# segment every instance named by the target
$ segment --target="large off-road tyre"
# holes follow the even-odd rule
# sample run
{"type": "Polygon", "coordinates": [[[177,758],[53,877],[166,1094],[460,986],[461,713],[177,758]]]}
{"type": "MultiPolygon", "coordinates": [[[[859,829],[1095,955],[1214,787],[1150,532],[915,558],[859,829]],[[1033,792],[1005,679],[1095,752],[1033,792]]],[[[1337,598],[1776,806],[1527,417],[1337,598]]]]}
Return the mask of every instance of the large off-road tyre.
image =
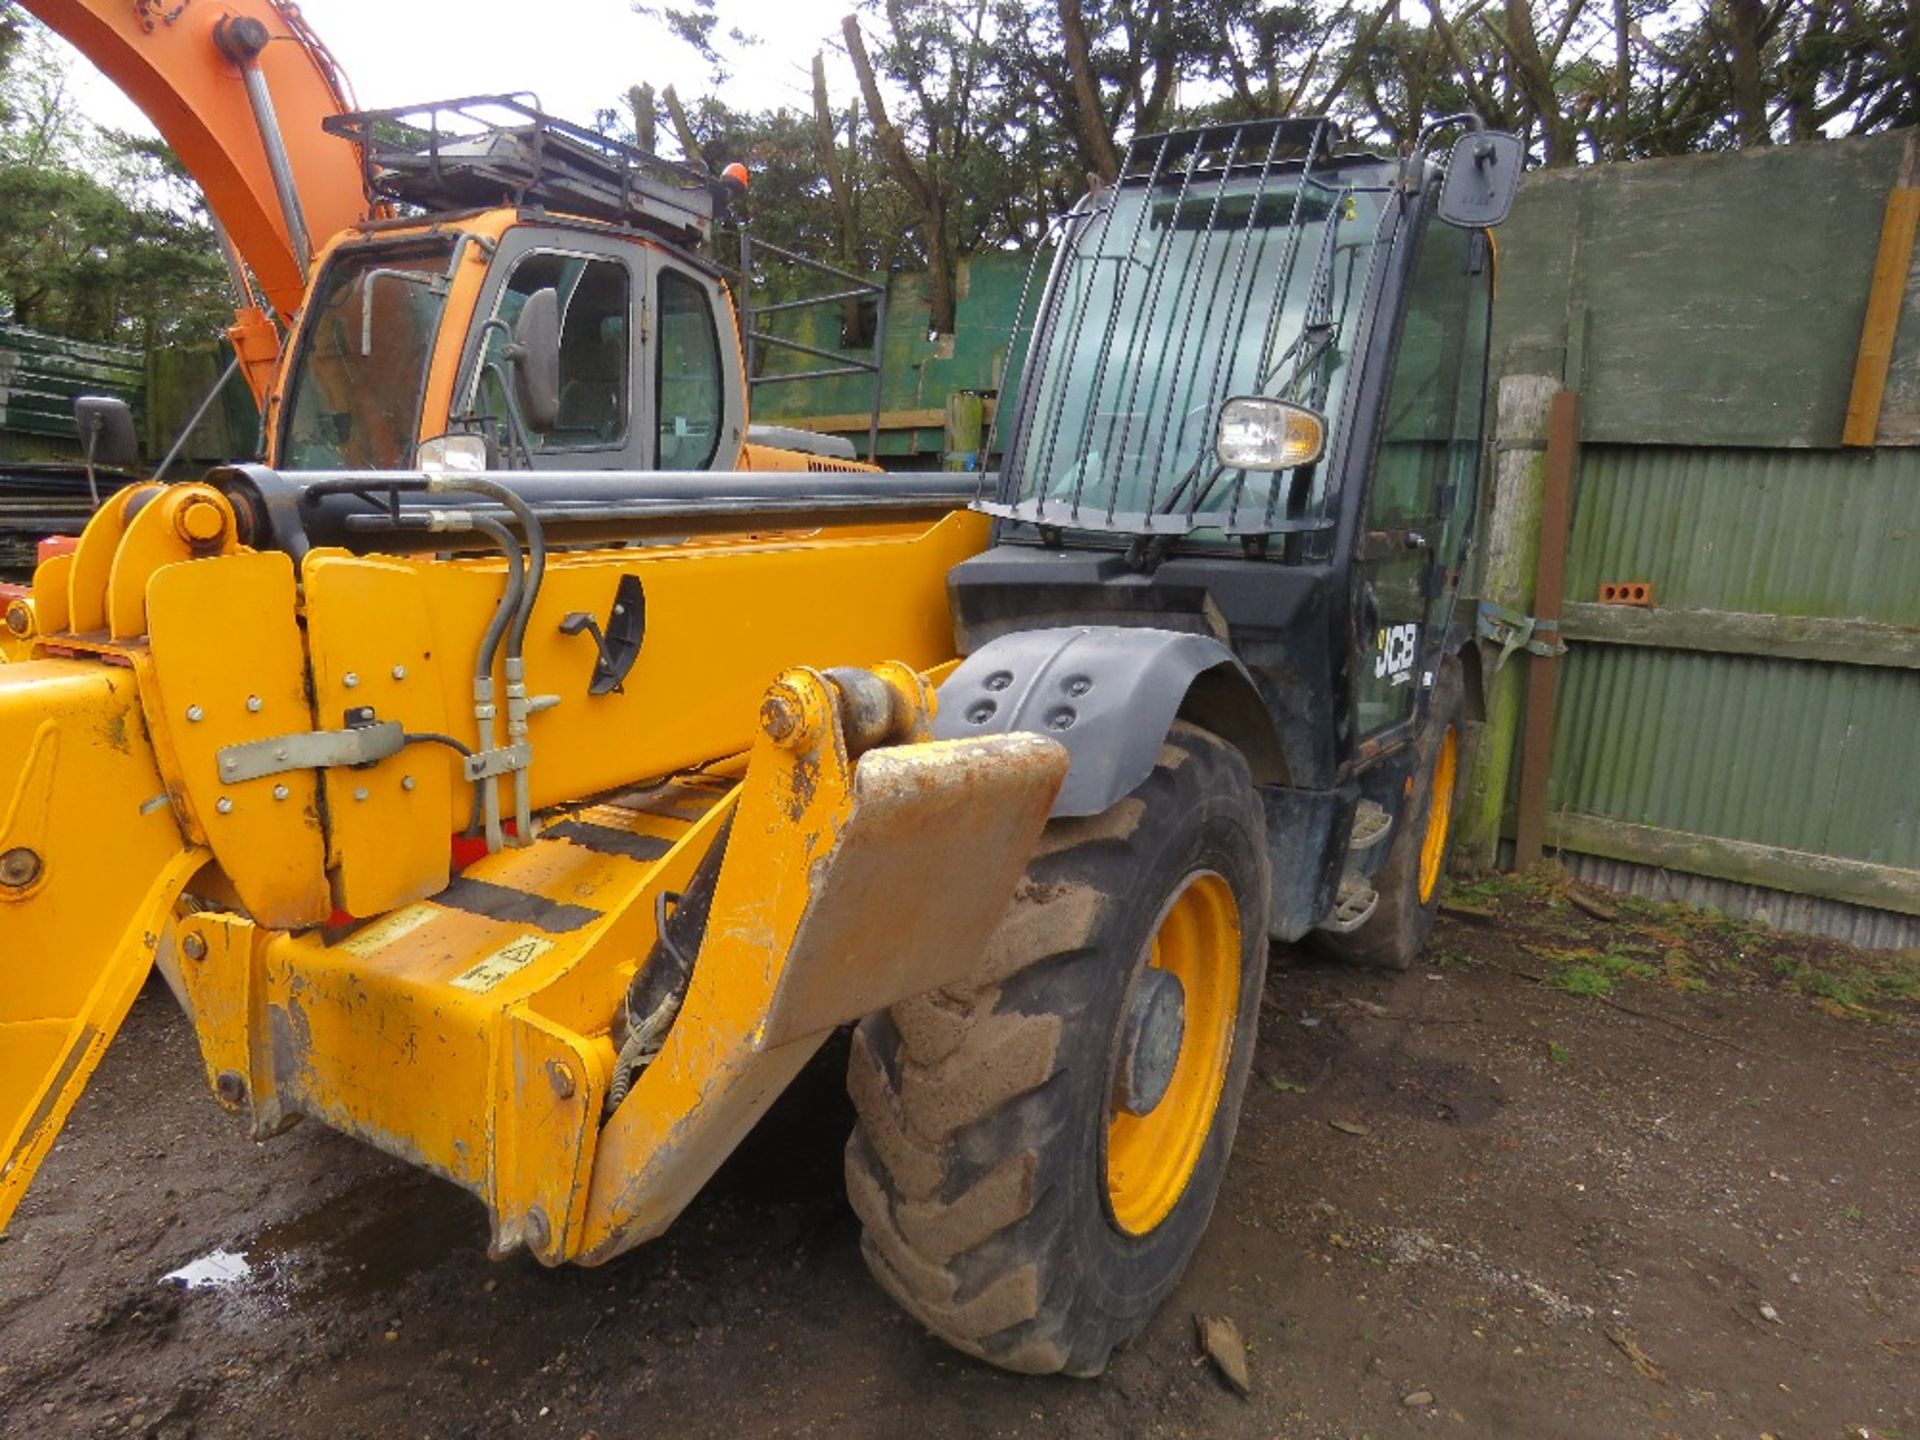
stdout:
{"type": "Polygon", "coordinates": [[[1344,934],[1321,932],[1314,937],[1318,949],[1349,963],[1393,970],[1408,970],[1425,947],[1436,916],[1459,797],[1464,783],[1463,756],[1465,695],[1461,666],[1457,658],[1447,657],[1440,666],[1425,726],[1416,745],[1418,760],[1411,790],[1394,822],[1388,857],[1373,881],[1380,898],[1372,914],[1359,928],[1344,934]]]}
{"type": "Polygon", "coordinates": [[[1154,773],[1137,789],[1098,817],[1051,822],[978,973],[964,984],[916,998],[863,1021],[854,1035],[848,1081],[860,1120],[846,1150],[849,1196],[865,1227],[863,1253],[876,1279],[913,1317],[957,1348],[1017,1372],[1095,1375],[1143,1326],[1183,1272],[1207,1225],[1232,1144],[1254,1044],[1267,952],[1268,879],[1261,806],[1240,753],[1208,732],[1180,722],[1162,747],[1154,773]]]}

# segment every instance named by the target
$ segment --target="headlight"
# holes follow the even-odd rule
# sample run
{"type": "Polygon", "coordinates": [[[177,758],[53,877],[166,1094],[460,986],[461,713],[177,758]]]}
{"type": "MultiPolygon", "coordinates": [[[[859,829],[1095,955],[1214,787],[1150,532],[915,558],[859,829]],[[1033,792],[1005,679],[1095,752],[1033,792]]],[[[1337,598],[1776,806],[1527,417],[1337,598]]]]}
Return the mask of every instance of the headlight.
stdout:
{"type": "Polygon", "coordinates": [[[487,449],[484,437],[478,434],[449,434],[432,438],[420,444],[416,457],[416,469],[432,475],[478,473],[487,470],[487,449]]]}
{"type": "Polygon", "coordinates": [[[1272,471],[1309,465],[1321,457],[1325,443],[1325,420],[1316,412],[1288,401],[1258,396],[1230,398],[1221,409],[1216,441],[1216,455],[1224,468],[1272,471]]]}

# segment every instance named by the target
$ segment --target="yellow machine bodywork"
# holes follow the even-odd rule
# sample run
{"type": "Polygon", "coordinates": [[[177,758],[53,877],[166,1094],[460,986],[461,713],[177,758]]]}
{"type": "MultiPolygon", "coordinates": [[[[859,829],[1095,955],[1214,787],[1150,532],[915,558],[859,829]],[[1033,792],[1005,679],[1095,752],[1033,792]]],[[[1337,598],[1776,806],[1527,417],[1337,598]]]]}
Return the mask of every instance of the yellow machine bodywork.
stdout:
{"type": "Polygon", "coordinates": [[[477,745],[471,656],[504,585],[504,560],[254,552],[238,544],[228,502],[208,485],[147,487],[101,509],[73,554],[42,566],[29,607],[33,624],[0,674],[0,1218],[4,1224],[151,966],[160,965],[191,1015],[214,1093],[264,1137],[307,1115],[456,1181],[486,1201],[499,1254],[524,1246],[548,1263],[603,1260],[663,1229],[833,1027],[967,973],[1022,871],[1066,769],[1065,751],[1037,735],[930,742],[931,673],[952,659],[943,592],[946,571],[985,539],[975,515],[555,554],[533,611],[524,654],[528,685],[556,702],[535,707],[527,728],[537,832],[459,867],[452,846],[474,803],[460,753],[430,735],[477,745]],[[611,1105],[622,1005],[636,974],[660,955],[661,919],[722,842],[709,916],[672,1028],[611,1105]],[[649,602],[645,645],[619,691],[589,695],[595,645],[558,625],[569,611],[602,612],[621,576],[640,577],[649,602]],[[354,710],[403,725],[410,743],[372,761],[306,760],[350,735],[354,710]],[[253,774],[255,759],[285,751],[287,764],[253,774]]]}

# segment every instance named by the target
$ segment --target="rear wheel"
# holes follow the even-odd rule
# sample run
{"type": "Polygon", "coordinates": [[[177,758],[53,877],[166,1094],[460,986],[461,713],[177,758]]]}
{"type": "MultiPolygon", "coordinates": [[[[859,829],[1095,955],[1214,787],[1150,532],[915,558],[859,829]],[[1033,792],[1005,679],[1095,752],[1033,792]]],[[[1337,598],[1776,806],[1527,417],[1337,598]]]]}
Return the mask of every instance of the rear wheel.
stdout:
{"type": "Polygon", "coordinates": [[[1373,882],[1380,897],[1372,914],[1358,929],[1345,934],[1321,932],[1314,939],[1319,949],[1348,962],[1398,970],[1409,969],[1424,947],[1433,927],[1450,844],[1460,783],[1465,684],[1457,658],[1443,660],[1430,703],[1427,723],[1417,743],[1418,760],[1409,793],[1395,822],[1387,860],[1373,882]]]}
{"type": "Polygon", "coordinates": [[[846,1155],[849,1196],[865,1227],[864,1254],[876,1278],[915,1318],[956,1347],[1014,1371],[1095,1375],[1142,1327],[1183,1271],[1207,1224],[1230,1151],[1251,1056],[1265,967],[1268,894],[1262,811],[1239,753],[1204,730],[1177,724],[1146,783],[1100,816],[1051,824],[978,973],[968,984],[922,996],[862,1022],[855,1035],[848,1079],[860,1118],[846,1155]]]}

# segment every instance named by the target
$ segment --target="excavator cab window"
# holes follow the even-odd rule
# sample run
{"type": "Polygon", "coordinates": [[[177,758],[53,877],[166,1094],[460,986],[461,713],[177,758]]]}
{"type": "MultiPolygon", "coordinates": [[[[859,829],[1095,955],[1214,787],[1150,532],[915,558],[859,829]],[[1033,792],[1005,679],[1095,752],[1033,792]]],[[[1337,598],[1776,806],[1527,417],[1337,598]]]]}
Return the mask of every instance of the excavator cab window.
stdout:
{"type": "MultiPolygon", "coordinates": [[[[522,306],[531,295],[548,286],[557,291],[561,312],[559,409],[555,425],[545,434],[528,437],[539,452],[617,449],[625,444],[631,420],[631,284],[627,267],[612,259],[545,251],[526,255],[515,266],[501,294],[496,314],[506,328],[496,327],[489,336],[486,360],[497,361],[522,306]]],[[[499,382],[500,370],[483,367],[479,408],[504,424],[506,409],[499,382]]]]}
{"type": "Polygon", "coordinates": [[[708,469],[714,459],[721,427],[723,384],[721,353],[709,294],[698,282],[678,271],[662,268],[658,278],[659,345],[655,372],[659,467],[672,470],[708,469]]]}
{"type": "Polygon", "coordinates": [[[287,397],[280,463],[290,469],[383,469],[410,466],[418,435],[424,389],[445,302],[443,280],[451,258],[451,241],[372,248],[341,253],[325,268],[309,304],[287,397]]]}

